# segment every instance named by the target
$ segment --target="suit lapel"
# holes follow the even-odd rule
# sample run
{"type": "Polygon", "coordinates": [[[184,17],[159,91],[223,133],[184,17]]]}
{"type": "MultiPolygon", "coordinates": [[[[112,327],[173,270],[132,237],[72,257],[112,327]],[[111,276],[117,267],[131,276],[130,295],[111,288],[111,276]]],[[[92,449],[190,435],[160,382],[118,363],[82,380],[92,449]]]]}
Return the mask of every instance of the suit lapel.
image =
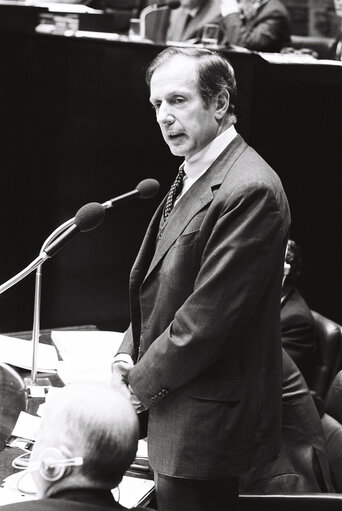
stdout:
{"type": "Polygon", "coordinates": [[[203,208],[212,201],[214,196],[213,189],[219,187],[235,161],[247,146],[247,145],[238,134],[228,147],[224,150],[207,171],[184,195],[175,206],[170,215],[167,222],[164,227],[161,239],[157,243],[157,237],[160,220],[165,201],[164,199],[157,210],[150,224],[132,271],[131,277],[137,282],[141,282],[147,278],[170,249],[177,239],[194,216],[203,208]]]}
{"type": "Polygon", "coordinates": [[[207,204],[213,200],[213,194],[210,185],[205,178],[201,183],[202,186],[198,187],[196,182],[190,190],[181,198],[172,211],[167,222],[163,228],[161,239],[157,243],[155,252],[149,268],[146,277],[152,272],[155,267],[168,251],[183,231],[192,218],[207,204]],[[199,198],[195,201],[193,199],[194,196],[199,198]]]}

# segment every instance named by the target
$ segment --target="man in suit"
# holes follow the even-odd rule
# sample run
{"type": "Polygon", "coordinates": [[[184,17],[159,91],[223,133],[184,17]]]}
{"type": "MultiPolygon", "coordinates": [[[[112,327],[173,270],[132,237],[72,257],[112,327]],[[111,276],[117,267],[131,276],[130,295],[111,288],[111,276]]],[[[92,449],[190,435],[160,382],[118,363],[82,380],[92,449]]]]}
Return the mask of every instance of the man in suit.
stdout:
{"type": "Polygon", "coordinates": [[[219,24],[223,38],[222,42],[245,47],[251,50],[271,52],[278,52],[284,46],[289,44],[291,30],[289,16],[285,6],[278,0],[181,0],[181,6],[171,12],[167,39],[171,41],[185,41],[190,40],[199,41],[205,24],[214,23],[219,24]]]}
{"type": "MultiPolygon", "coordinates": [[[[41,426],[28,463],[28,468],[32,473],[37,489],[38,500],[28,501],[3,506],[1,511],[48,511],[53,510],[94,511],[127,510],[116,501],[111,492],[119,483],[135,456],[138,438],[138,422],[134,408],[126,397],[116,389],[107,385],[82,382],[68,385],[60,390],[47,402],[41,426]]],[[[146,510],[140,507],[133,509],[146,510]]]]}
{"type": "Polygon", "coordinates": [[[310,308],[300,293],[296,285],[297,278],[300,273],[301,259],[300,249],[293,240],[289,240],[287,246],[282,294],[281,299],[281,333],[282,345],[294,361],[303,375],[310,389],[313,376],[312,372],[315,365],[316,341],[315,323],[310,308]]]}
{"type": "Polygon", "coordinates": [[[290,220],[287,200],[278,177],[262,158],[238,135],[234,127],[236,86],[233,69],[227,60],[217,54],[205,49],[168,48],[156,57],[147,73],[151,100],[164,139],[173,154],[185,158],[170,192],[158,208],[149,226],[130,276],[131,323],[112,365],[113,382],[126,380],[137,409],[149,408],[148,439],[150,462],[155,471],[158,511],[187,510],[236,509],[238,497],[238,475],[267,462],[277,455],[280,446],[281,398],[280,296],[285,252],[290,220]]]}

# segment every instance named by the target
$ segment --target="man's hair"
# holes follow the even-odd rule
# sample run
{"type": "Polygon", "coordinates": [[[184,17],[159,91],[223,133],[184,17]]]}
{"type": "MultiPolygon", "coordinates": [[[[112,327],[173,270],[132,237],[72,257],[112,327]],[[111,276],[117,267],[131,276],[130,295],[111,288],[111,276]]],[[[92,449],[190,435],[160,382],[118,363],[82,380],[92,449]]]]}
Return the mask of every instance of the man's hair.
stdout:
{"type": "Polygon", "coordinates": [[[198,80],[198,86],[200,94],[206,107],[210,105],[212,99],[218,95],[224,89],[228,90],[230,98],[228,112],[233,118],[235,123],[235,105],[237,93],[235,74],[233,68],[227,59],[216,52],[206,49],[191,48],[169,47],[158,54],[149,66],[146,72],[146,81],[149,86],[153,75],[155,71],[173,57],[179,55],[189,57],[197,60],[198,80]]]}
{"type": "Polygon", "coordinates": [[[290,266],[290,270],[286,278],[286,283],[293,285],[296,281],[301,272],[301,267],[302,259],[301,250],[299,246],[293,240],[289,239],[287,245],[286,255],[285,260],[290,266]]]}
{"type": "Polygon", "coordinates": [[[83,454],[83,465],[80,472],[92,481],[101,485],[107,483],[108,487],[113,488],[119,484],[124,474],[134,460],[137,448],[138,434],[138,428],[134,424],[131,417],[126,416],[127,410],[118,408],[117,413],[122,416],[117,421],[113,422],[111,428],[98,417],[93,419],[88,422],[80,421],[79,428],[89,429],[83,436],[85,442],[83,454]]]}
{"type": "Polygon", "coordinates": [[[45,447],[66,445],[74,455],[83,456],[83,465],[78,468],[77,472],[87,480],[91,486],[97,487],[114,488],[121,480],[124,474],[134,459],[137,447],[139,431],[136,413],[128,398],[115,389],[106,385],[87,382],[70,384],[62,389],[48,403],[49,407],[46,411],[45,417],[48,421],[45,426],[46,438],[45,447]],[[50,437],[53,445],[47,445],[50,437]]]}

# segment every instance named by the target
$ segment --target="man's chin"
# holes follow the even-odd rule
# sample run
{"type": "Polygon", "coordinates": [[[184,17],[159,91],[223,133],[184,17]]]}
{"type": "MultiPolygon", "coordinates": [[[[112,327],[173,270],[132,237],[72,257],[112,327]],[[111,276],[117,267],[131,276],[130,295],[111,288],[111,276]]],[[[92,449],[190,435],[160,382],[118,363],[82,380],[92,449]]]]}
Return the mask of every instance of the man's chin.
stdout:
{"type": "Polygon", "coordinates": [[[186,151],[180,147],[175,146],[171,145],[169,145],[170,152],[175,156],[184,157],[186,153],[186,151]]]}

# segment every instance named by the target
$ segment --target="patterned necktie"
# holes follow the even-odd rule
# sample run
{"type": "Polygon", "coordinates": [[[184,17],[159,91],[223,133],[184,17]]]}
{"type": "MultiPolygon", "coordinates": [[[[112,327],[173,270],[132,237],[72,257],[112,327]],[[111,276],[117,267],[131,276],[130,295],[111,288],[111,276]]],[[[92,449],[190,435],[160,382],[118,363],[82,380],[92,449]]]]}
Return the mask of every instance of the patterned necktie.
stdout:
{"type": "Polygon", "coordinates": [[[183,185],[183,179],[185,175],[184,166],[185,165],[182,165],[179,170],[175,180],[170,189],[166,200],[164,211],[164,221],[168,217],[174,205],[174,203],[177,197],[180,193],[182,189],[183,185]]]}

